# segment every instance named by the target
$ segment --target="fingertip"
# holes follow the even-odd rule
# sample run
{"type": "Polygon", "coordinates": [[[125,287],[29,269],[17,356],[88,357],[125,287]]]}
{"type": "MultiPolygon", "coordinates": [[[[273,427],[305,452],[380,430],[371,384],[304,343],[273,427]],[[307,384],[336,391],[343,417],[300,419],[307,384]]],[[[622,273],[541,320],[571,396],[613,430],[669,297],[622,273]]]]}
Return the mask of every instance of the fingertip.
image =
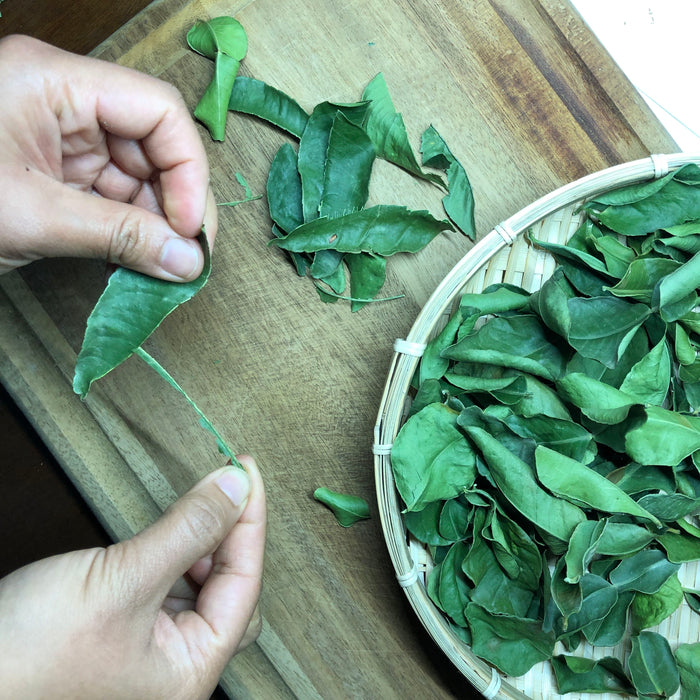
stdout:
{"type": "Polygon", "coordinates": [[[213,248],[218,230],[218,208],[211,188],[208,189],[203,222],[201,228],[205,233],[210,250],[214,249],[213,248]]]}
{"type": "Polygon", "coordinates": [[[223,470],[215,479],[215,484],[227,497],[236,508],[241,508],[247,500],[251,489],[251,484],[247,472],[237,467],[231,467],[223,470]]]}
{"type": "Polygon", "coordinates": [[[159,262],[159,266],[163,273],[165,278],[175,281],[189,281],[194,279],[201,273],[204,263],[204,257],[199,243],[195,240],[178,237],[173,237],[165,240],[162,247],[159,262]]]}
{"type": "Polygon", "coordinates": [[[255,460],[251,455],[245,454],[236,455],[236,459],[247,469],[258,471],[257,464],[255,460]]]}

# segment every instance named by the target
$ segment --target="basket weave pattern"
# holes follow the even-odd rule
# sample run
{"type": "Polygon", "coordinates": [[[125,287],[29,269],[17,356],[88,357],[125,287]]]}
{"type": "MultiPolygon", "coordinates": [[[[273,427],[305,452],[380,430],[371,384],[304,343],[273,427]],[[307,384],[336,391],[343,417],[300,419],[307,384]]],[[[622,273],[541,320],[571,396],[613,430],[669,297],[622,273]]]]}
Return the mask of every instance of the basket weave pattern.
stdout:
{"type": "MultiPolygon", "coordinates": [[[[535,292],[552,273],[556,264],[550,253],[529,245],[522,233],[530,229],[537,239],[564,244],[581,224],[580,205],[584,200],[611,189],[661,176],[690,162],[700,164],[700,155],[677,154],[670,156],[655,156],[605,170],[572,183],[539,200],[501,224],[479,242],[449,273],[425,305],[406,339],[397,342],[374,433],[375,475],[380,515],[385,538],[398,580],[424,627],[469,682],[487,698],[546,700],[558,694],[549,662],[539,664],[522,677],[508,679],[477,657],[451,631],[442,614],[427,596],[424,583],[431,566],[429,554],[422,545],[409,539],[401,518],[401,504],[394,485],[390,457],[391,445],[402,424],[410,401],[409,386],[425,344],[441,330],[455,304],[464,292],[478,292],[499,281],[516,285],[535,292]]],[[[685,602],[678,611],[654,629],[667,638],[673,649],[679,643],[700,640],[700,620],[685,602]]],[[[700,588],[700,570],[696,561],[681,567],[678,575],[685,587],[700,588]]],[[[608,655],[623,659],[624,649],[593,647],[584,643],[576,654],[597,658],[608,655]]],[[[583,693],[580,700],[619,700],[620,695],[583,693]]]]}

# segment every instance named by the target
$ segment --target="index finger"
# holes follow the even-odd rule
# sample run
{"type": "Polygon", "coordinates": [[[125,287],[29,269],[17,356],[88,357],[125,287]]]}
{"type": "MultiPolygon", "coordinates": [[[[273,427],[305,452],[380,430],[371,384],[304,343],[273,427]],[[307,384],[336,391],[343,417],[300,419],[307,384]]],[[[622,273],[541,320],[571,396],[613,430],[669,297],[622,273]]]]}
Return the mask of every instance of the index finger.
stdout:
{"type": "Polygon", "coordinates": [[[57,93],[59,100],[70,94],[73,109],[94,110],[93,117],[105,131],[116,136],[141,142],[147,156],[158,171],[163,200],[163,210],[171,228],[181,235],[191,237],[197,235],[203,222],[208,189],[209,169],[205,150],[195,124],[179,91],[171,84],[136,70],[98,59],[62,52],[64,61],[76,65],[58,67],[58,61],[52,63],[61,83],[68,80],[63,76],[70,76],[70,84],[64,84],[65,91],[57,93]]]}

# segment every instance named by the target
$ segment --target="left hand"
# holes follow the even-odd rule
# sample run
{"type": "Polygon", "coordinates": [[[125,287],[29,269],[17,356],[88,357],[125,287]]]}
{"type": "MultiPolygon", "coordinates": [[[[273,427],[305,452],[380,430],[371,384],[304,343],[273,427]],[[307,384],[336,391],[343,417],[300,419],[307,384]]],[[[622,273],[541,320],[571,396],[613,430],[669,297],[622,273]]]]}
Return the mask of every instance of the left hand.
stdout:
{"type": "Polygon", "coordinates": [[[40,700],[125,700],[196,700],[210,697],[230,656],[258,637],[261,621],[256,607],[261,584],[265,530],[265,504],[262,480],[252,458],[240,457],[246,472],[235,466],[212,472],[168,509],[158,521],[132,539],[101,549],[91,549],[52,557],[24,567],[0,581],[0,696],[10,698],[40,700]]]}
{"type": "Polygon", "coordinates": [[[142,73],[109,62],[71,54],[29,37],[11,36],[0,40],[0,84],[3,90],[0,109],[0,274],[43,257],[98,257],[169,281],[193,280],[203,267],[203,252],[195,239],[204,223],[211,248],[216,234],[216,207],[208,185],[209,169],[202,141],[182,97],[172,85],[142,73]]]}

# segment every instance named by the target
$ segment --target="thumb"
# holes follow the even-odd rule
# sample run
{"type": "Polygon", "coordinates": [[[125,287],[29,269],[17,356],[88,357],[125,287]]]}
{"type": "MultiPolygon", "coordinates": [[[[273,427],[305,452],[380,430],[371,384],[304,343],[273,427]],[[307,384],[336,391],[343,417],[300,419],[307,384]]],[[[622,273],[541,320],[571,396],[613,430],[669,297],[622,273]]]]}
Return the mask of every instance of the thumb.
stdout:
{"type": "MultiPolygon", "coordinates": [[[[24,191],[31,201],[22,206],[20,216],[23,220],[20,242],[29,249],[18,253],[28,260],[44,257],[85,257],[102,259],[152,276],[171,281],[186,281],[196,278],[202,270],[204,257],[201,247],[195,238],[199,230],[185,232],[174,230],[163,215],[132,204],[113,200],[73,188],[46,177],[40,188],[34,185],[24,191]]],[[[209,191],[204,224],[211,248],[216,232],[217,222],[216,205],[209,191]]]]}
{"type": "Polygon", "coordinates": [[[156,522],[124,544],[129,547],[125,557],[129,563],[125,568],[138,569],[141,586],[153,595],[159,606],[174,584],[191,566],[204,557],[213,553],[238,521],[246,506],[250,490],[250,480],[246,472],[239,467],[225,467],[208,475],[171,506],[165,512],[156,522]]]}

